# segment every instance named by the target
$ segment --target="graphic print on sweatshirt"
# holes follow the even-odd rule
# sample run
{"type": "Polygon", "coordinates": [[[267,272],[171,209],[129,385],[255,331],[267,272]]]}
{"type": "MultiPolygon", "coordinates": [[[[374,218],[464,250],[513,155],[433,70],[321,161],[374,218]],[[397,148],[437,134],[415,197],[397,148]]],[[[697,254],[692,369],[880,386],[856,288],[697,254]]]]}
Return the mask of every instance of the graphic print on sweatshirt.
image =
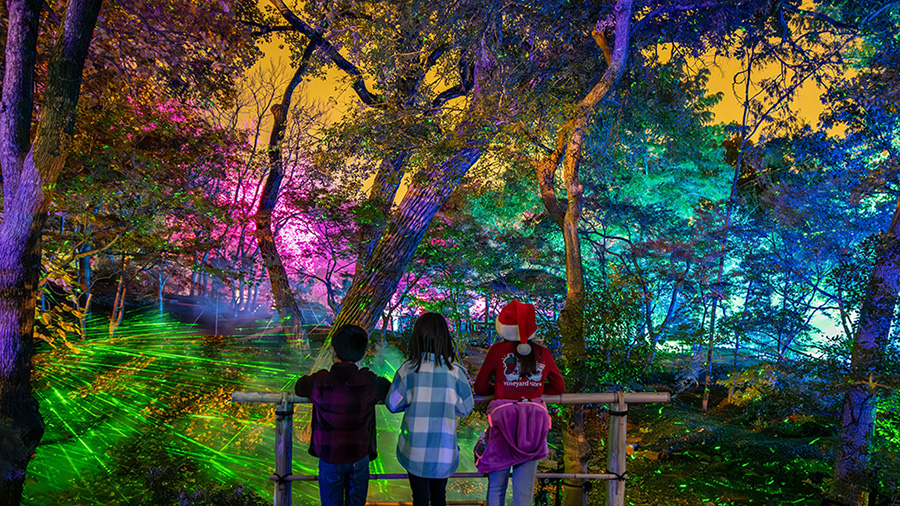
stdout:
{"type": "Polygon", "coordinates": [[[544,364],[541,362],[536,362],[536,370],[532,375],[526,376],[522,376],[520,372],[519,362],[514,353],[508,353],[503,360],[504,370],[504,375],[507,382],[527,381],[541,383],[543,375],[544,364]]]}

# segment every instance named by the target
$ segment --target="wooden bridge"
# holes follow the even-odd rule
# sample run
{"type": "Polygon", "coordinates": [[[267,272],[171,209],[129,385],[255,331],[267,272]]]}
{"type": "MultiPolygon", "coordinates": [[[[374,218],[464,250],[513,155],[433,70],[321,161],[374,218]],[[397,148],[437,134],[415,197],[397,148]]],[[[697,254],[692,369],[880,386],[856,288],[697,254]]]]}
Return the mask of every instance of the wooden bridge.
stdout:
{"type": "MultiPolygon", "coordinates": [[[[566,479],[607,480],[607,506],[624,506],[626,475],[626,429],[628,404],[669,403],[671,395],[667,392],[616,392],[611,393],[569,393],[558,395],[546,395],[541,398],[548,404],[610,404],[610,414],[614,419],[609,423],[608,456],[607,472],[594,474],[538,473],[536,479],[566,479]]],[[[317,479],[317,475],[295,475],[291,474],[293,447],[293,413],[295,404],[309,403],[309,399],[289,392],[250,392],[236,391],[232,393],[232,401],[274,404],[276,412],[276,441],[275,472],[269,479],[275,482],[274,506],[291,506],[291,484],[295,481],[312,481],[317,479]]],[[[370,474],[370,479],[407,479],[407,474],[370,474]]],[[[456,473],[450,478],[468,478],[487,477],[486,473],[456,473]]],[[[489,396],[475,396],[476,403],[488,402],[493,398],[489,396]]],[[[481,501],[471,502],[448,502],[448,504],[485,504],[481,501]]],[[[406,504],[394,502],[390,505],[406,504]]],[[[389,503],[376,503],[383,506],[389,503]]]]}

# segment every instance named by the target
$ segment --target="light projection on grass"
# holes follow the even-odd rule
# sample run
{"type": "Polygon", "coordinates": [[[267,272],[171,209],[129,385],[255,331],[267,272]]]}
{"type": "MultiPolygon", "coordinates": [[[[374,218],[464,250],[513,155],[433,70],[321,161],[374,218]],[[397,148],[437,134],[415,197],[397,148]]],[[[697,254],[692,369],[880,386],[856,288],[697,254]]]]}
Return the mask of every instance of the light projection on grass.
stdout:
{"type": "MultiPolygon", "coordinates": [[[[271,503],[272,486],[268,478],[274,468],[274,410],[269,406],[233,403],[230,399],[233,390],[263,391],[291,390],[297,378],[311,370],[314,361],[287,346],[252,340],[199,335],[190,326],[152,316],[129,315],[114,339],[107,337],[104,318],[90,323],[86,340],[76,343],[77,352],[41,348],[35,358],[34,388],[45,419],[46,432],[29,470],[29,484],[25,493],[25,504],[124,504],[142,500],[169,499],[192,494],[234,493],[231,487],[242,486],[243,494],[256,493],[264,503],[271,503]]],[[[399,418],[378,407],[379,457],[371,468],[376,473],[403,473],[394,456],[399,418]]],[[[317,474],[317,461],[308,455],[303,435],[309,419],[308,406],[295,409],[294,474],[317,474]]],[[[402,358],[396,350],[390,349],[364,360],[376,373],[391,379],[402,358]]],[[[387,500],[408,492],[405,482],[371,482],[370,498],[387,500]]],[[[319,501],[315,482],[294,486],[296,504],[319,501]]],[[[467,498],[466,493],[481,486],[476,482],[450,484],[451,497],[467,498]]],[[[461,445],[466,448],[474,444],[474,428],[461,431],[461,445]]]]}

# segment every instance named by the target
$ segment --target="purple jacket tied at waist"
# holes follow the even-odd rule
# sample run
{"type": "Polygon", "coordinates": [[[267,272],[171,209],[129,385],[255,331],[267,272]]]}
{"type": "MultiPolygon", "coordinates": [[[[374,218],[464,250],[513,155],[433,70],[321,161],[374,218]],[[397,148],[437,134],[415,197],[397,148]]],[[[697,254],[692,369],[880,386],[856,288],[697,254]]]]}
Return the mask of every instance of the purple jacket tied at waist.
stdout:
{"type": "Polygon", "coordinates": [[[486,473],[510,467],[528,461],[544,459],[548,454],[547,436],[550,426],[550,420],[546,405],[541,399],[517,401],[501,399],[491,401],[487,410],[490,425],[487,432],[486,447],[477,465],[479,472],[486,473]]]}

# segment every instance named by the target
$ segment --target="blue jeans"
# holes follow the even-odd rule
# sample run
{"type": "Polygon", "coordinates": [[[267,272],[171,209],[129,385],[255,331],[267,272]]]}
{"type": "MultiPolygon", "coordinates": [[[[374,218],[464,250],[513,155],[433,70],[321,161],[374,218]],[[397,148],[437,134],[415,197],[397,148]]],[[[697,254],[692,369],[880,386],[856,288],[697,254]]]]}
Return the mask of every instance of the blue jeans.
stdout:
{"type": "Polygon", "coordinates": [[[364,506],[367,498],[369,475],[369,458],[367,456],[358,462],[347,464],[332,464],[319,460],[319,471],[318,480],[321,504],[325,506],[364,506]]]}
{"type": "MultiPolygon", "coordinates": [[[[533,501],[536,475],[537,471],[538,460],[534,460],[512,466],[512,484],[513,506],[533,506],[533,501]]],[[[489,473],[487,506],[504,506],[510,467],[489,473]]]]}

